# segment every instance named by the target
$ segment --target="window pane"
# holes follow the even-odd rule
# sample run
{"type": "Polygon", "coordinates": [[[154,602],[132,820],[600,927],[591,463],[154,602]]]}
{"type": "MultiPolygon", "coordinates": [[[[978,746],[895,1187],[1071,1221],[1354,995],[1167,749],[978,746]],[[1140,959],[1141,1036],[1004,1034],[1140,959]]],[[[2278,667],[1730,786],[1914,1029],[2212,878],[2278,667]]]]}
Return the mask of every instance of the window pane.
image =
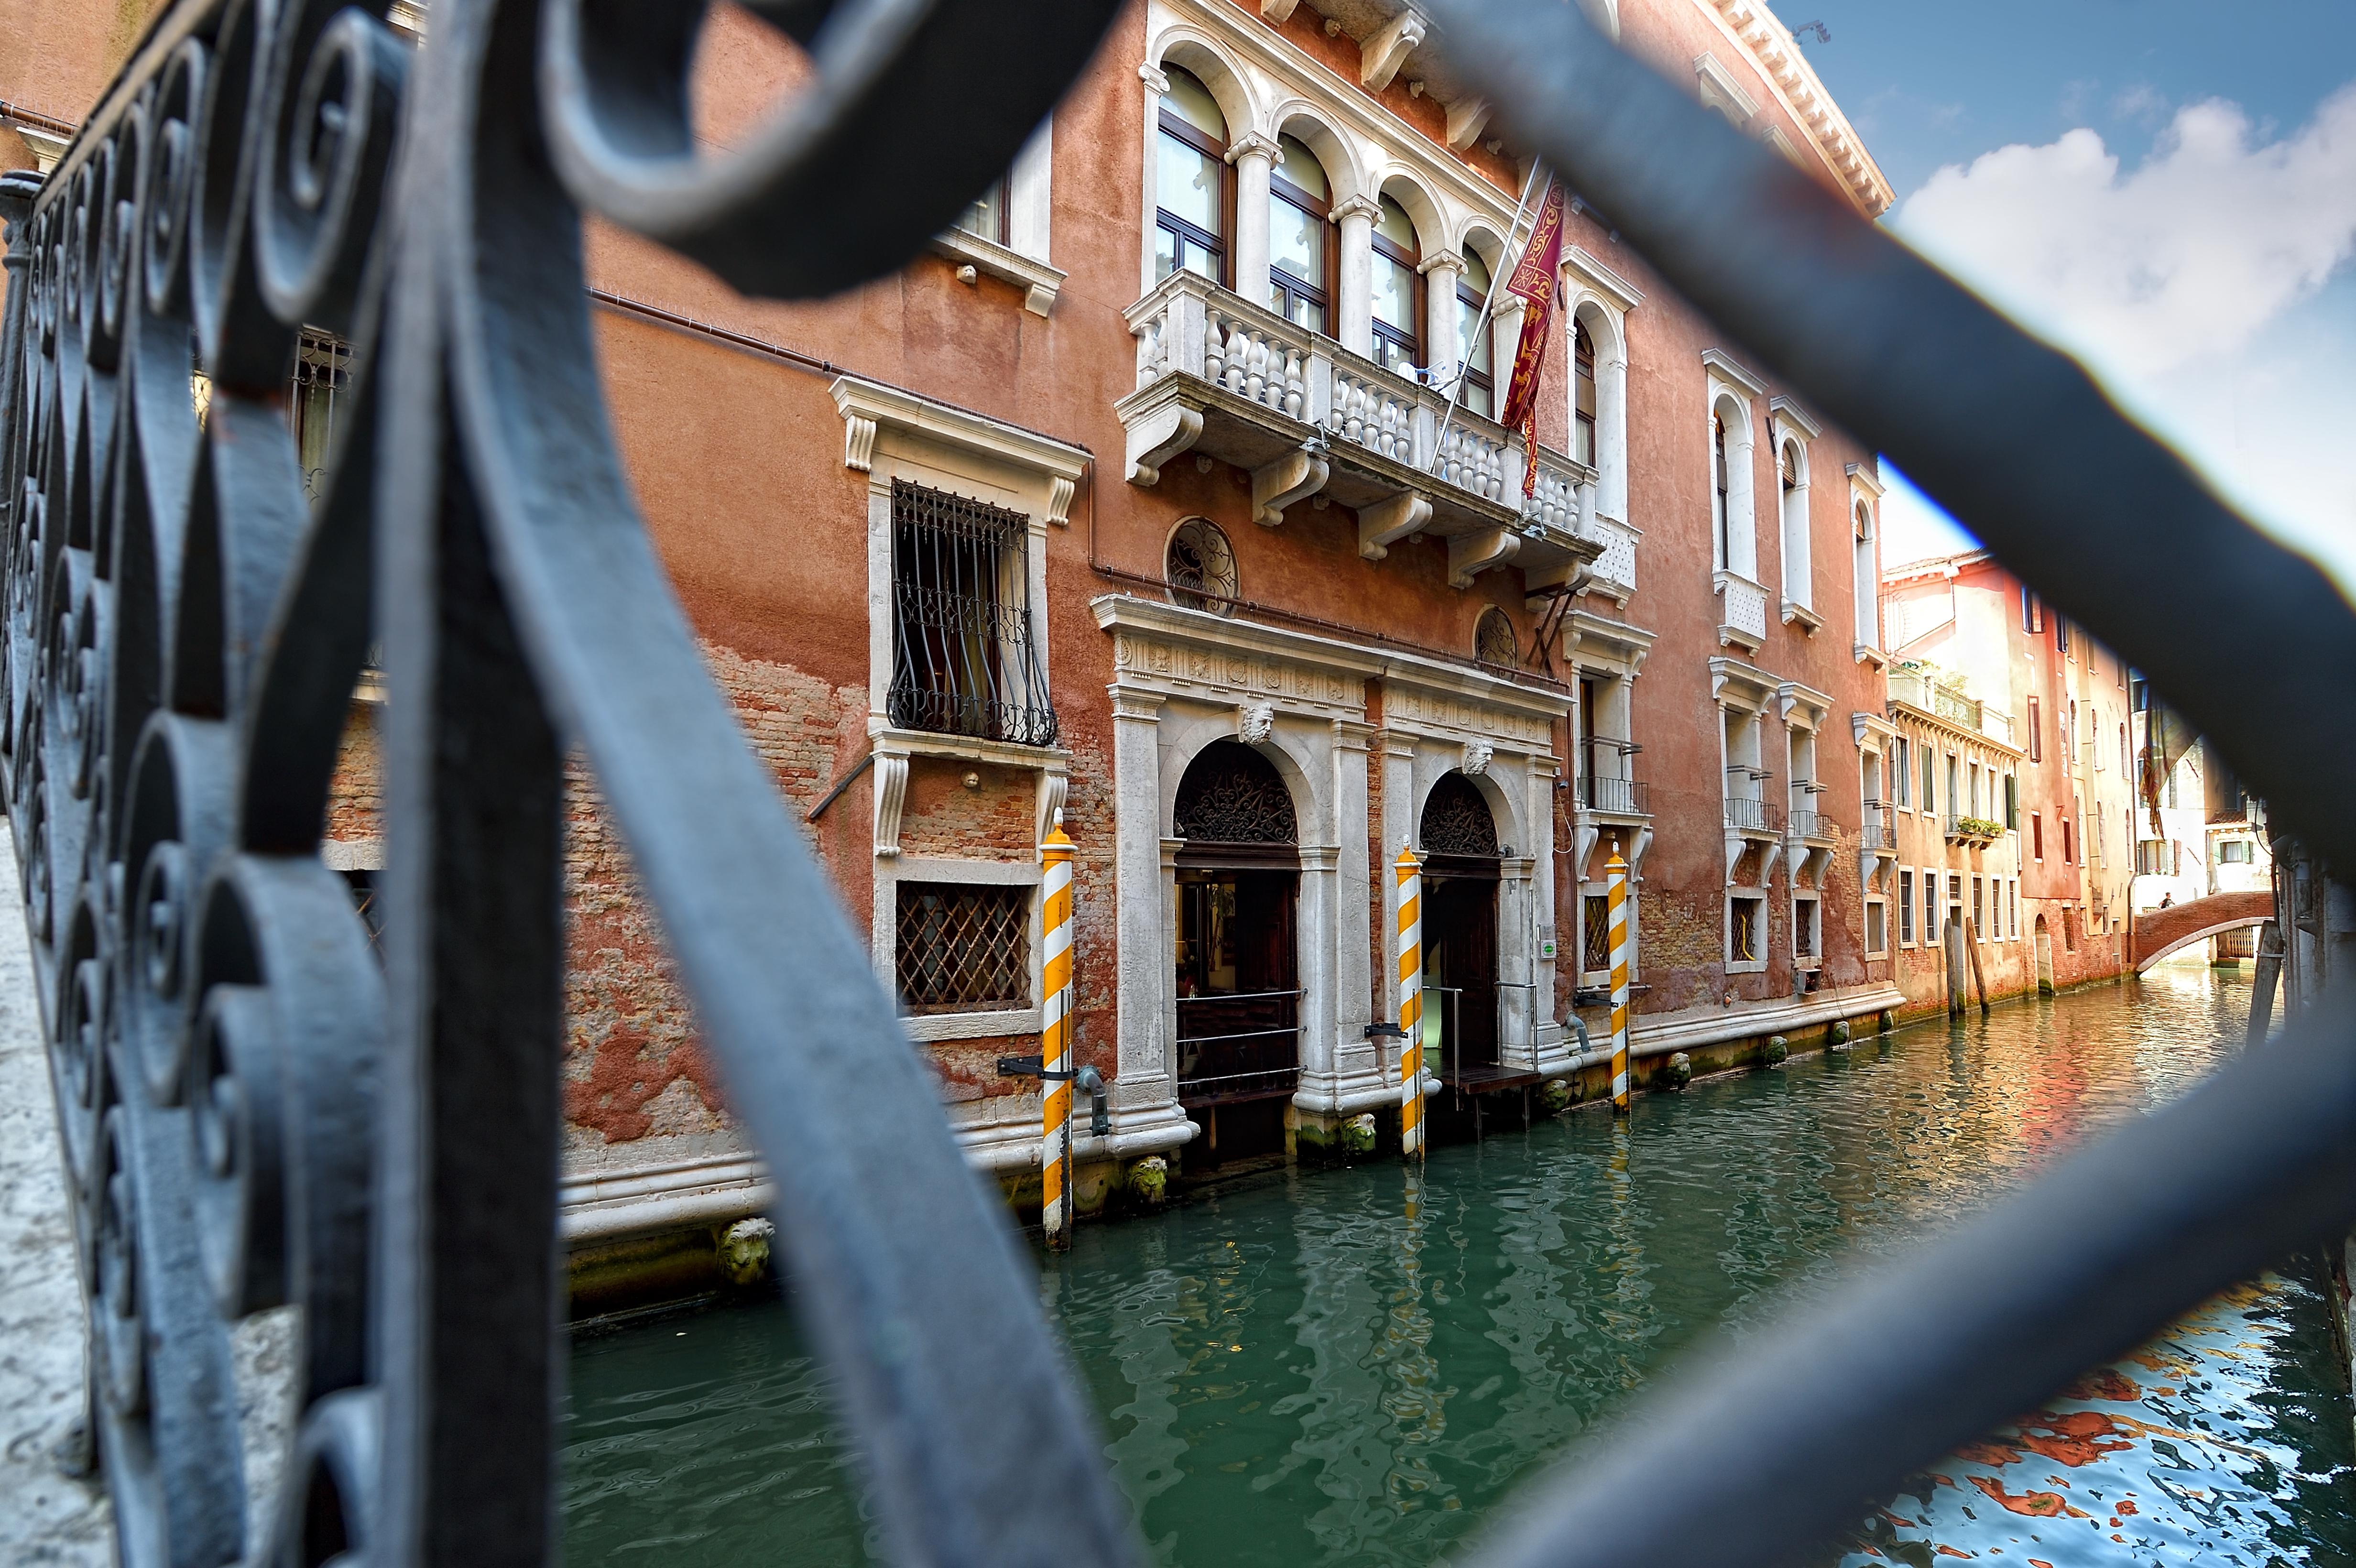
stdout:
{"type": "Polygon", "coordinates": [[[1481,303],[1467,300],[1460,293],[1457,304],[1459,342],[1465,347],[1465,361],[1471,368],[1485,375],[1491,372],[1492,348],[1489,333],[1484,327],[1478,330],[1483,310],[1481,303]]]}
{"type": "Polygon", "coordinates": [[[1223,163],[1164,133],[1159,138],[1160,155],[1157,198],[1161,208],[1214,235],[1223,232],[1221,206],[1223,163]]]}
{"type": "Polygon", "coordinates": [[[1376,234],[1407,251],[1412,255],[1419,253],[1417,237],[1412,222],[1402,206],[1391,197],[1385,196],[1380,198],[1380,212],[1374,229],[1376,234]]]}
{"type": "Polygon", "coordinates": [[[1007,185],[1003,176],[994,181],[970,204],[958,222],[958,228],[993,241],[1002,241],[1006,236],[1005,219],[1007,185]]]}
{"type": "Polygon", "coordinates": [[[1321,289],[1324,284],[1325,221],[1280,197],[1271,197],[1269,208],[1269,251],[1271,266],[1321,289]]]}
{"type": "Polygon", "coordinates": [[[1280,136],[1280,144],[1283,156],[1277,171],[1280,176],[1306,193],[1322,200],[1331,200],[1331,194],[1325,174],[1315,154],[1306,144],[1290,135],[1280,136]]]}
{"type": "Polygon", "coordinates": [[[1223,143],[1226,140],[1227,131],[1223,113],[1214,97],[1198,78],[1182,69],[1171,68],[1166,72],[1170,84],[1169,91],[1162,100],[1163,106],[1207,135],[1223,143]]]}
{"type": "Polygon", "coordinates": [[[1155,234],[1155,275],[1158,282],[1170,276],[1177,268],[1177,238],[1172,230],[1157,228],[1155,234]]]}
{"type": "Polygon", "coordinates": [[[1412,336],[1417,328],[1413,316],[1413,287],[1415,273],[1410,267],[1378,253],[1373,257],[1373,318],[1412,336]]]}

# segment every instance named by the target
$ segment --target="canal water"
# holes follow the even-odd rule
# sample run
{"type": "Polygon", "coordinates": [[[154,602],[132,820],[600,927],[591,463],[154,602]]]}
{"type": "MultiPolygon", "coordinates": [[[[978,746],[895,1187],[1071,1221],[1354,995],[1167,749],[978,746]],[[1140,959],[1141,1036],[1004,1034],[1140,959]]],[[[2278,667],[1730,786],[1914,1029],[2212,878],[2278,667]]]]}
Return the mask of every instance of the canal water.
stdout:
{"type": "MultiPolygon", "coordinates": [[[[2139,981],[1906,1029],[1853,1049],[1640,1098],[1628,1123],[1589,1110],[1434,1153],[1419,1177],[1389,1160],[1249,1184],[1148,1220],[1081,1228],[1071,1253],[1042,1263],[1042,1288],[1101,1420],[1107,1456],[1160,1563],[1186,1567],[1434,1563],[1459,1554],[1501,1502],[1552,1457],[1601,1439],[1612,1416],[1668,1364],[1751,1331],[1794,1297],[1827,1288],[1841,1256],[1882,1251],[1955,1221],[2104,1124],[2169,1100],[2210,1072],[2245,1026],[2250,983],[2228,972],[2168,965],[2139,981]]],[[[2309,1268],[2295,1264],[2212,1301],[2145,1348],[1937,1466],[1824,1554],[1843,1568],[1976,1557],[2029,1565],[2356,1563],[2350,1402],[2338,1388],[2324,1301],[2309,1268]]],[[[819,1376],[781,1304],[665,1319],[576,1341],[562,1421],[565,1549],[574,1563],[819,1564],[873,1559],[880,1543],[819,1376]]],[[[1709,1477],[1665,1475],[1643,1506],[1669,1509],[1709,1477]]]]}

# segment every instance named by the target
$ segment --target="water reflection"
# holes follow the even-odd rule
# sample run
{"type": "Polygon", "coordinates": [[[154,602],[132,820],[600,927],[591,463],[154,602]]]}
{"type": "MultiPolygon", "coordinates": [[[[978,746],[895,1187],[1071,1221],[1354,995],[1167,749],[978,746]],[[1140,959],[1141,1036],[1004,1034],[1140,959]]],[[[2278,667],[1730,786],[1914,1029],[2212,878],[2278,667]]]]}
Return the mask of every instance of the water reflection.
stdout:
{"type": "MultiPolygon", "coordinates": [[[[1430,1563],[1462,1544],[1499,1499],[1612,1414],[1670,1359],[1759,1326],[1797,1291],[1823,1288],[1837,1255],[1885,1248],[1969,1212],[2092,1127],[2179,1094],[2212,1067],[2246,1017],[2247,982],[2169,966],[2138,985],[2020,1007],[1639,1102],[1628,1124],[1590,1112],[1436,1154],[1419,1174],[1386,1162],[1233,1191],[1148,1222],[1082,1228],[1073,1253],[1043,1264],[1042,1289],[1104,1423],[1108,1456],[1159,1560],[1171,1564],[1430,1563]]],[[[2322,1304],[2302,1280],[2273,1277],[2206,1307],[2141,1353],[1969,1450],[1862,1523],[1844,1564],[1985,1556],[2035,1563],[2340,1561],[2356,1552],[2343,1483],[2351,1458],[2347,1403],[2335,1392],[2322,1304]]],[[[756,1308],[637,1331],[577,1347],[565,1459],[567,1554],[665,1563],[853,1562],[874,1550],[811,1374],[781,1310],[756,1308]]]]}

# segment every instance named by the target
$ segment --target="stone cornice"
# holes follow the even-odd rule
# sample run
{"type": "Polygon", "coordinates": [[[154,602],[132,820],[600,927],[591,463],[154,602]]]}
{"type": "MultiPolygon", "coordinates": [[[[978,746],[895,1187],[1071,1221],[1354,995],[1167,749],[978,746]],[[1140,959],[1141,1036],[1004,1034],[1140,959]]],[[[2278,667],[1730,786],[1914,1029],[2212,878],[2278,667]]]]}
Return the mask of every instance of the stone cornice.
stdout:
{"type": "Polygon", "coordinates": [[[1644,294],[1612,269],[1578,245],[1565,245],[1561,271],[1566,277],[1581,283],[1623,313],[1633,310],[1644,302],[1644,294]]]}
{"type": "Polygon", "coordinates": [[[1404,650],[1383,648],[1202,612],[1131,594],[1108,594],[1090,602],[1098,627],[1117,636],[1115,689],[1197,689],[1205,700],[1233,700],[1235,692],[1249,692],[1299,711],[1319,711],[1330,718],[1364,718],[1367,679],[1386,682],[1385,725],[1481,732],[1518,720],[1520,733],[1496,735],[1530,750],[1550,745],[1550,725],[1572,707],[1571,694],[1520,684],[1404,650]]]}
{"type": "Polygon", "coordinates": [[[1085,450],[1038,433],[886,384],[847,375],[837,378],[829,389],[846,424],[845,466],[862,472],[872,471],[874,440],[881,430],[907,433],[1047,476],[1052,482],[1048,521],[1065,524],[1076,483],[1086,471],[1090,457],[1085,450]]]}
{"type": "Polygon", "coordinates": [[[1693,0],[1696,5],[1743,53],[1793,122],[1806,136],[1865,216],[1877,219],[1894,202],[1894,192],[1852,126],[1805,59],[1798,43],[1762,0],[1693,0]]]}
{"type": "Polygon", "coordinates": [[[1767,389],[1764,379],[1736,360],[1723,349],[1713,347],[1702,350],[1700,357],[1705,367],[1730,384],[1753,396],[1763,394],[1767,389]]]}
{"type": "Polygon", "coordinates": [[[1821,422],[1790,396],[1779,394],[1770,400],[1769,407],[1772,417],[1779,418],[1802,434],[1803,438],[1813,442],[1821,435],[1821,422]]]}

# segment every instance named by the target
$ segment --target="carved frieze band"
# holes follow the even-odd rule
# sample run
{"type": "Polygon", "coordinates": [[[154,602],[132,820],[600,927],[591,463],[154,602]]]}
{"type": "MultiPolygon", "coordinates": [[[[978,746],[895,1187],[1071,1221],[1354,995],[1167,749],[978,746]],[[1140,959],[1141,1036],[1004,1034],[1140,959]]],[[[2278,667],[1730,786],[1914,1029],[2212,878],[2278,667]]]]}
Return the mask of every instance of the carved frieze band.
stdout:
{"type": "Polygon", "coordinates": [[[1122,632],[1115,637],[1115,665],[1122,680],[1182,683],[1242,695],[1280,698],[1325,708],[1344,707],[1363,711],[1365,701],[1365,682],[1353,675],[1245,651],[1185,645],[1122,632]]]}

